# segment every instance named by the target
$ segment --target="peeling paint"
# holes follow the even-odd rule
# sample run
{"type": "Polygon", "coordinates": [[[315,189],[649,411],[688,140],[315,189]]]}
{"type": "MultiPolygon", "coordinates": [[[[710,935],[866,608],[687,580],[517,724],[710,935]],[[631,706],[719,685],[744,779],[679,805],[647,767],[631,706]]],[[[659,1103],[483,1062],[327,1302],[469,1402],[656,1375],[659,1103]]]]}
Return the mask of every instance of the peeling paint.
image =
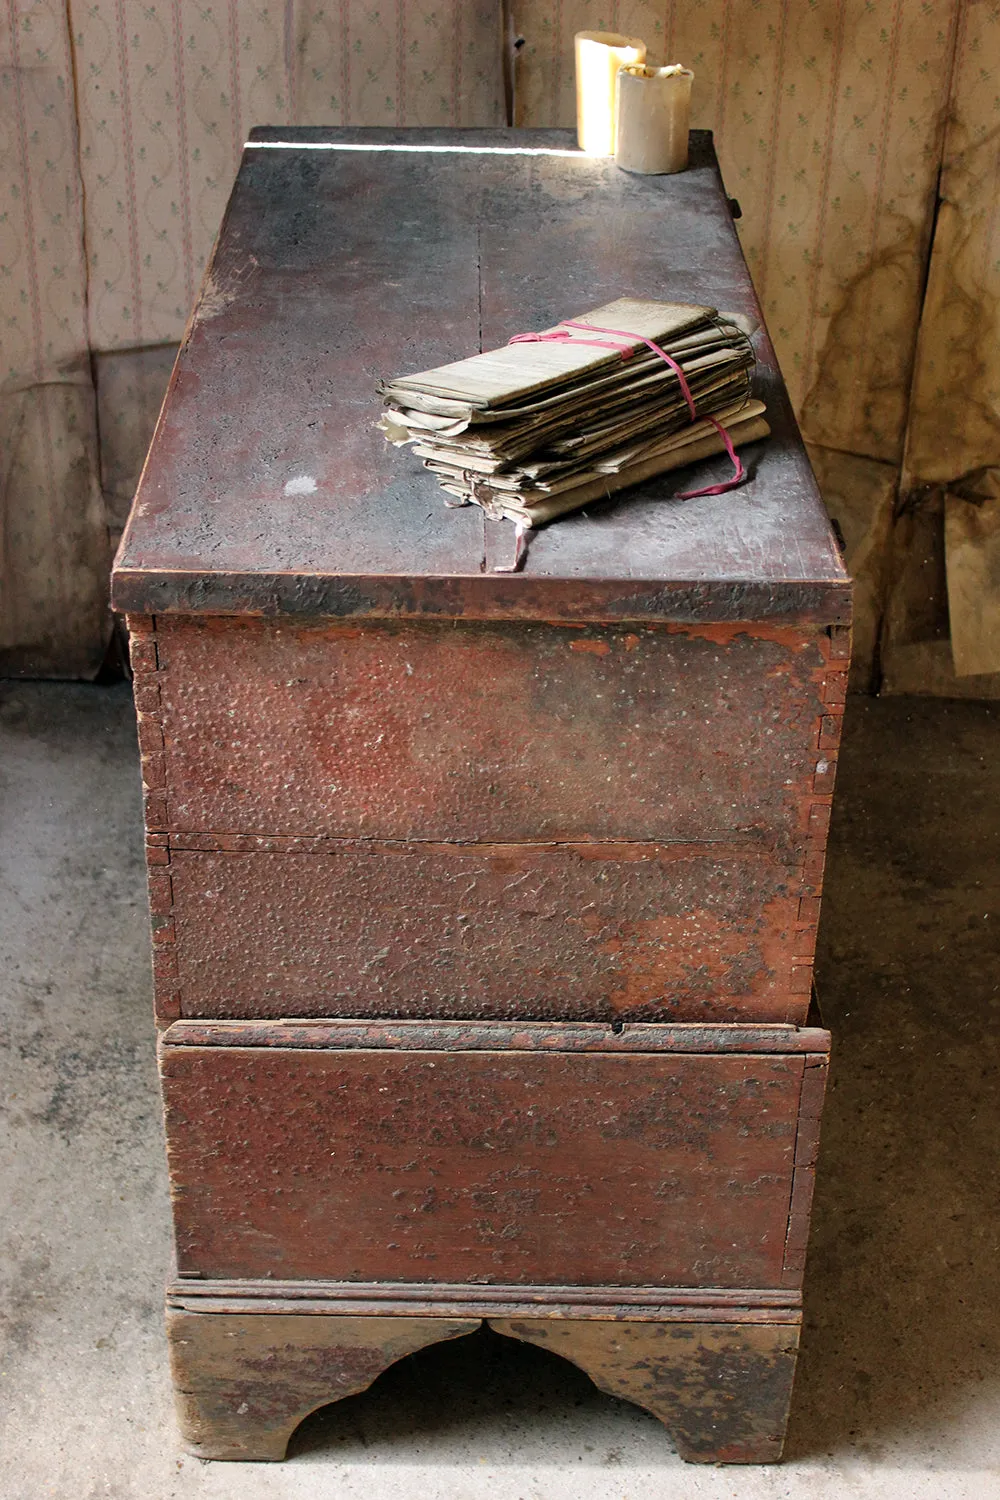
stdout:
{"type": "Polygon", "coordinates": [[[301,474],[287,480],[284,486],[284,494],[288,496],[314,494],[317,489],[317,482],[311,475],[301,474]]]}

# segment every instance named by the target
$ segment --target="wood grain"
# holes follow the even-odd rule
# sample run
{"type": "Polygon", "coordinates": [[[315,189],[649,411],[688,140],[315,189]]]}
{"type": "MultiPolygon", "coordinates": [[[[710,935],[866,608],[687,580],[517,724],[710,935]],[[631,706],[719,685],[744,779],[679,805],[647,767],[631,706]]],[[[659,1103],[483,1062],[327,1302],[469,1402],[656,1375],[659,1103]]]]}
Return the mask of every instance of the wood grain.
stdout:
{"type": "Polygon", "coordinates": [[[167,1329],[179,1423],[185,1447],[203,1459],[281,1460],[294,1429],[313,1409],[366,1389],[391,1363],[428,1345],[474,1332],[480,1319],[446,1318],[258,1315],[246,1316],[187,1312],[167,1307],[167,1329]]]}
{"type": "Polygon", "coordinates": [[[799,1335],[798,1321],[745,1325],[619,1323],[490,1318],[490,1326],[499,1333],[538,1345],[571,1360],[586,1372],[600,1389],[643,1407],[665,1423],[685,1461],[708,1463],[770,1463],[780,1459],[788,1415],[799,1335]]]}
{"type": "Polygon", "coordinates": [[[628,1023],[613,1027],[596,1023],[479,1022],[388,1020],[368,1021],[299,1018],[291,1020],[178,1021],[166,1030],[162,1039],[165,1046],[357,1049],[390,1049],[406,1051],[505,1051],[645,1053],[700,1053],[714,1055],[733,1053],[826,1054],[830,1044],[830,1033],[815,1025],[802,1028],[776,1023],[733,1023],[720,1025],[628,1023]]]}
{"type": "MultiPolygon", "coordinates": [[[[390,1364],[423,1347],[474,1332],[478,1317],[350,1316],[327,1310],[207,1312],[167,1306],[167,1326],[179,1421],[185,1445],[202,1459],[281,1460],[296,1426],[316,1408],[366,1389],[390,1364]]],[[[579,1365],[603,1391],[641,1406],[665,1423],[683,1458],[698,1462],[773,1462],[781,1455],[799,1332],[799,1313],[772,1311],[768,1321],[606,1321],[602,1319],[490,1317],[489,1324],[497,1333],[542,1347],[579,1365]]]]}
{"type": "Polygon", "coordinates": [[[355,1051],[161,1046],[161,1059],[179,1271],[186,1275],[360,1280],[765,1287],[781,1284],[804,1056],[355,1051]]]}
{"type": "Polygon", "coordinates": [[[772,1321],[797,1314],[801,1307],[801,1292],[788,1288],[596,1287],[464,1284],[254,1280],[227,1281],[202,1278],[181,1278],[167,1287],[167,1306],[183,1311],[213,1313],[278,1313],[320,1315],[388,1316],[537,1317],[624,1321],[737,1322],[772,1321]]]}
{"type": "Polygon", "coordinates": [[[115,570],[114,599],[130,616],[145,803],[157,1014],[180,1282],[171,1292],[169,1319],[185,1432],[203,1456],[280,1458],[292,1427],[317,1405],[363,1388],[395,1358],[489,1318],[502,1333],[552,1348],[667,1421],[685,1458],[765,1462],[779,1455],[791,1382],[827,1035],[771,1023],[805,1019],[849,656],[849,588],[763,328],[756,337],[773,438],[750,458],[751,483],[734,493],[679,503],[664,479],[542,531],[520,575],[497,575],[510,534],[474,511],[442,512],[436,482],[377,433],[376,376],[456,358],[626,292],[759,314],[707,136],[694,139],[690,172],[640,179],[578,153],[556,132],[272,132],[294,150],[249,148],[189,335],[182,350],[115,570]]]}
{"type": "Polygon", "coordinates": [[[500,554],[477,511],[444,512],[437,484],[410,455],[391,450],[377,430],[377,376],[427,367],[474,353],[627,293],[760,315],[707,133],[695,135],[689,171],[667,178],[633,176],[576,151],[570,131],[328,131],[285,135],[327,150],[247,150],[198,309],[186,340],[114,572],[116,608],[147,612],[710,620],[779,617],[828,623],[849,617],[848,584],[765,333],[758,334],[759,382],[774,433],[752,460],[752,485],[727,496],[676,502],[672,475],[538,534],[525,573],[506,579],[490,570],[500,554]],[[398,145],[452,147],[442,152],[377,150],[398,145]]]}

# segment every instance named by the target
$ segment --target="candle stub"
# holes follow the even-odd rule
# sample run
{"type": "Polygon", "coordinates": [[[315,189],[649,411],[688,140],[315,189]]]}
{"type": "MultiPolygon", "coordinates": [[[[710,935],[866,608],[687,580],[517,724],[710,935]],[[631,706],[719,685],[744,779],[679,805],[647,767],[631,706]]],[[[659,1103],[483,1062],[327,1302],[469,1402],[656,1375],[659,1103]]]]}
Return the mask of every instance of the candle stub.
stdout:
{"type": "Polygon", "coordinates": [[[614,154],[615,142],[616,78],[620,68],[627,64],[644,63],[647,48],[641,39],[612,32],[583,31],[575,35],[578,143],[582,151],[595,156],[610,156],[614,154]]]}
{"type": "Polygon", "coordinates": [[[623,65],[616,76],[616,116],[615,161],[622,169],[641,174],[663,174],[683,171],[687,167],[692,71],[676,64],[657,69],[641,63],[623,65]]]}

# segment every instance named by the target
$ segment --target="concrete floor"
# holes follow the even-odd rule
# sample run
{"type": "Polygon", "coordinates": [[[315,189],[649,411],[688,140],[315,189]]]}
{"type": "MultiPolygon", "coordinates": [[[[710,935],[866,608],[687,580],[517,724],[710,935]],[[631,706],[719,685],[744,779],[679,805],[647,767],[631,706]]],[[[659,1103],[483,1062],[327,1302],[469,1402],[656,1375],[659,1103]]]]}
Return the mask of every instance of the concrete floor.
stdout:
{"type": "Polygon", "coordinates": [[[834,824],[819,973],[826,1018],[835,1033],[834,1082],[828,1105],[807,1290],[807,1325],[786,1464],[774,1469],[697,1469],[680,1463],[663,1429],[644,1412],[600,1395],[579,1372],[540,1351],[485,1335],[427,1351],[393,1369],[368,1392],[310,1418],[284,1466],[207,1464],[181,1453],[174,1428],[161,1325],[161,1287],[168,1270],[168,1213],[155,1082],[134,727],[128,688],[0,684],[0,1102],[5,1126],[0,1145],[0,1494],[7,1500],[170,1500],[174,1497],[360,1497],[523,1500],[799,1497],[1000,1497],[1000,1298],[998,1294],[998,1068],[1000,759],[996,752],[996,706],[903,699],[851,703],[834,824]]]}

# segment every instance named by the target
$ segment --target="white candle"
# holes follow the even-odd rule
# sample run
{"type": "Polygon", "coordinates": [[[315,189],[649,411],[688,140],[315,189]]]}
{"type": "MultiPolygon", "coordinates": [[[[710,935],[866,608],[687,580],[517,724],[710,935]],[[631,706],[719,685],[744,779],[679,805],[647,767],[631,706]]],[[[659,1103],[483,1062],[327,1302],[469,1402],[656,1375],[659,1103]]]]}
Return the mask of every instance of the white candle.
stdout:
{"type": "Polygon", "coordinates": [[[676,64],[658,69],[639,63],[621,67],[616,78],[617,93],[615,155],[617,165],[628,171],[644,174],[678,173],[687,167],[692,71],[676,64]]]}
{"type": "Polygon", "coordinates": [[[645,62],[646,46],[641,39],[610,32],[594,32],[584,31],[575,35],[578,143],[582,151],[595,156],[609,156],[614,155],[616,94],[616,76],[622,65],[645,62]]]}

